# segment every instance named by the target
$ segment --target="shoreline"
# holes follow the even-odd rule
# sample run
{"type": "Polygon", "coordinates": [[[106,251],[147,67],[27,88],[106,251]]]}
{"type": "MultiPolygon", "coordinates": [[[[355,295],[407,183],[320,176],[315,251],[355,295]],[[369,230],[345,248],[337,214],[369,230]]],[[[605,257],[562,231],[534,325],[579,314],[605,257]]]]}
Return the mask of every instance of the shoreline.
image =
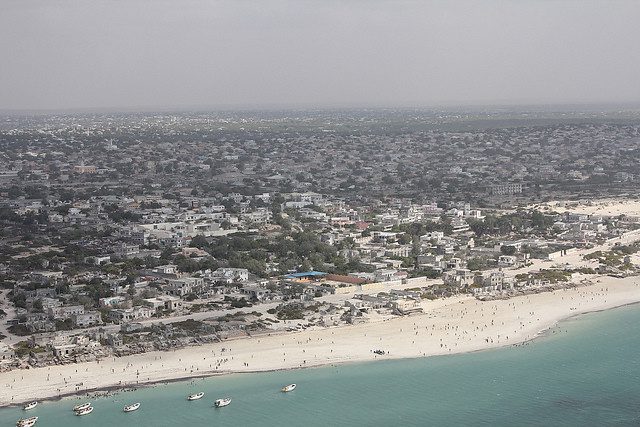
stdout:
{"type": "Polygon", "coordinates": [[[9,407],[33,400],[46,401],[85,396],[89,394],[157,386],[158,384],[192,380],[230,374],[269,372],[321,367],[326,365],[402,359],[477,352],[523,344],[539,338],[560,322],[581,315],[640,303],[640,281],[636,276],[622,279],[599,276],[596,284],[514,297],[505,300],[479,301],[471,297],[454,297],[450,299],[422,303],[426,311],[422,314],[369,323],[256,337],[186,348],[169,352],[152,352],[92,362],[10,371],[0,374],[4,387],[0,388],[0,407],[9,407]],[[389,352],[382,356],[373,355],[374,348],[389,352]],[[84,388],[76,389],[80,383],[84,388]]]}

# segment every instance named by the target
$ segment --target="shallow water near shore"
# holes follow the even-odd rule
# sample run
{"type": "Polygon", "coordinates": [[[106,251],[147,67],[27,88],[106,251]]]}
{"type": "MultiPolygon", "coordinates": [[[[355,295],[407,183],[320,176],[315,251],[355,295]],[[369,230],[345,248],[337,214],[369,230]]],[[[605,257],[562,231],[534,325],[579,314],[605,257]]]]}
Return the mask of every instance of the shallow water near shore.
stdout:
{"type": "Polygon", "coordinates": [[[26,412],[18,408],[0,409],[0,425],[10,426],[23,416],[40,416],[37,426],[112,426],[117,425],[150,426],[260,426],[283,425],[327,426],[438,425],[536,426],[635,425],[640,424],[640,304],[584,315],[564,321],[536,341],[519,346],[458,355],[329,366],[310,369],[250,374],[237,374],[168,384],[91,400],[95,408],[92,414],[82,417],[74,416],[71,407],[89,400],[85,398],[40,403],[36,409],[26,412]],[[212,404],[216,398],[233,397],[229,407],[215,409],[212,404]],[[138,411],[126,414],[121,411],[123,406],[135,402],[143,403],[138,411]],[[192,402],[186,400],[187,395],[199,391],[206,392],[204,399],[192,402]],[[278,389],[289,383],[298,383],[298,388],[290,393],[281,393],[278,389]]]}

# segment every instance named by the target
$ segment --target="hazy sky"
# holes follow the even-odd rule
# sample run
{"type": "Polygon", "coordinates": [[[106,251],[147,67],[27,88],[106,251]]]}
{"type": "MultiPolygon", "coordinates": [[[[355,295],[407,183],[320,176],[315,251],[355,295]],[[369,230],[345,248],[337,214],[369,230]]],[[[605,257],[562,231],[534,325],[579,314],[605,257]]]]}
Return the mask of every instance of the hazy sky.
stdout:
{"type": "Polygon", "coordinates": [[[0,109],[135,108],[209,106],[428,106],[448,104],[640,102],[640,0],[513,0],[437,1],[329,0],[315,1],[257,0],[108,0],[0,0],[0,109]]]}

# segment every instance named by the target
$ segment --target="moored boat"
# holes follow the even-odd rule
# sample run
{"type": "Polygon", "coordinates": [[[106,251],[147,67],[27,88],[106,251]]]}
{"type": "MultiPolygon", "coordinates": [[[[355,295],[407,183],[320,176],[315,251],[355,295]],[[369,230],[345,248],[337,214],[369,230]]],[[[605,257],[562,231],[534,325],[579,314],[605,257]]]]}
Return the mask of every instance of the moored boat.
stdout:
{"type": "Polygon", "coordinates": [[[141,404],[139,402],[129,405],[125,406],[123,409],[124,412],[131,412],[136,410],[139,409],[139,408],[141,404]]]}
{"type": "Polygon", "coordinates": [[[38,403],[37,401],[34,401],[29,403],[24,406],[23,405],[23,410],[28,410],[32,409],[36,407],[38,403]]]}
{"type": "Polygon", "coordinates": [[[31,427],[37,422],[38,418],[36,415],[35,417],[31,417],[23,419],[21,419],[16,422],[16,426],[19,427],[31,427]]]}
{"type": "Polygon", "coordinates": [[[187,396],[187,400],[191,401],[200,399],[204,396],[204,392],[201,392],[187,396]]]}
{"type": "Polygon", "coordinates": [[[88,402],[83,404],[74,406],[73,409],[74,412],[77,412],[87,408],[91,406],[91,403],[88,402]]]}
{"type": "Polygon", "coordinates": [[[94,409],[92,406],[90,406],[86,408],[75,412],[76,415],[79,416],[87,415],[91,413],[94,409]]]}
{"type": "Polygon", "coordinates": [[[296,388],[296,384],[289,384],[281,389],[282,392],[288,392],[292,391],[296,388]]]}
{"type": "Polygon", "coordinates": [[[220,398],[222,399],[217,399],[214,404],[215,404],[215,407],[223,407],[229,405],[231,402],[231,398],[220,398]]]}

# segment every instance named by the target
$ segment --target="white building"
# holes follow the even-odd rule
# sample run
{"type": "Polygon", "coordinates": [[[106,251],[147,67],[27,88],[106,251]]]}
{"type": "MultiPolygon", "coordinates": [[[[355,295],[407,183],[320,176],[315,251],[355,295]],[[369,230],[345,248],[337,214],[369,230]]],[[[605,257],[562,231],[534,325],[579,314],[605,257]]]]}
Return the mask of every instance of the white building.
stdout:
{"type": "Polygon", "coordinates": [[[95,311],[91,311],[81,314],[74,315],[71,317],[73,324],[77,327],[88,327],[102,324],[101,312],[95,311]]]}
{"type": "Polygon", "coordinates": [[[76,306],[72,306],[54,307],[48,309],[48,314],[50,318],[58,320],[65,320],[70,318],[75,315],[84,314],[85,311],[84,306],[78,305],[76,306]]]}
{"type": "Polygon", "coordinates": [[[113,296],[115,297],[110,297],[100,298],[99,301],[99,306],[105,308],[115,307],[119,305],[124,303],[126,300],[126,298],[122,296],[113,296]]]}
{"type": "Polygon", "coordinates": [[[508,255],[501,255],[498,259],[498,266],[503,267],[510,267],[515,265],[518,259],[514,256],[508,255]]]}
{"type": "Polygon", "coordinates": [[[153,298],[144,299],[144,303],[148,306],[154,310],[167,310],[171,311],[176,310],[182,308],[183,304],[182,300],[180,298],[168,295],[164,295],[153,298]]]}
{"type": "Polygon", "coordinates": [[[492,195],[510,195],[522,193],[522,184],[518,183],[509,183],[507,184],[503,184],[490,186],[489,190],[492,195]]]}
{"type": "Polygon", "coordinates": [[[190,277],[186,278],[172,280],[168,280],[166,285],[163,286],[164,291],[169,295],[181,297],[196,291],[198,287],[202,287],[205,281],[201,278],[190,277]]]}
{"type": "Polygon", "coordinates": [[[248,281],[249,277],[249,273],[247,269],[239,268],[218,268],[214,273],[213,271],[212,278],[215,280],[229,283],[238,282],[244,282],[248,281]]]}
{"type": "Polygon", "coordinates": [[[109,319],[117,323],[127,322],[135,320],[149,318],[153,315],[154,311],[147,307],[140,306],[129,309],[115,309],[110,311],[108,315],[109,319]]]}

